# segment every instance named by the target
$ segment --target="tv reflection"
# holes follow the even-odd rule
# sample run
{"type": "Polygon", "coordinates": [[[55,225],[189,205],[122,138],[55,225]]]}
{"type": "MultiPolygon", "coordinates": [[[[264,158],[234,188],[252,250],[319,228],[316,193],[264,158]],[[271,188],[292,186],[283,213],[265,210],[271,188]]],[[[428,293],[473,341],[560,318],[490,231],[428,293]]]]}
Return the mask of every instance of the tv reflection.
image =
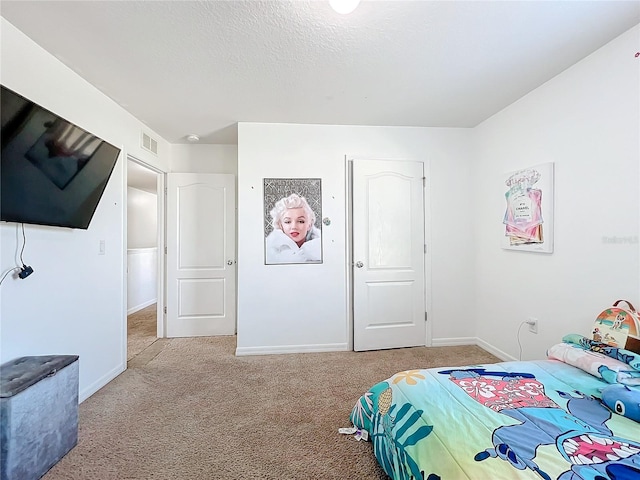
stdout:
{"type": "Polygon", "coordinates": [[[61,119],[44,122],[46,130],[32,146],[26,154],[27,159],[40,169],[58,188],[64,189],[92,157],[102,142],[99,138],[61,119]]]}

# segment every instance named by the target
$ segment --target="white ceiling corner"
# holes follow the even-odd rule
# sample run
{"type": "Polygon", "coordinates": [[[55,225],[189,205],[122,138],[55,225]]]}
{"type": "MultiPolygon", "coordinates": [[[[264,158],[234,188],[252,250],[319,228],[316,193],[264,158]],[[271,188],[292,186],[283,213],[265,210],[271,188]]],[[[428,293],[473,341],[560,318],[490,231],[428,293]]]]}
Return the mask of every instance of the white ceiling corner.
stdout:
{"type": "Polygon", "coordinates": [[[187,134],[199,134],[202,143],[237,143],[237,122],[268,122],[438,127],[473,127],[534,89],[640,22],[640,0],[546,1],[455,1],[363,0],[351,15],[338,15],[325,0],[302,1],[62,1],[2,0],[0,15],[87,80],[171,143],[187,143],[187,134]]]}

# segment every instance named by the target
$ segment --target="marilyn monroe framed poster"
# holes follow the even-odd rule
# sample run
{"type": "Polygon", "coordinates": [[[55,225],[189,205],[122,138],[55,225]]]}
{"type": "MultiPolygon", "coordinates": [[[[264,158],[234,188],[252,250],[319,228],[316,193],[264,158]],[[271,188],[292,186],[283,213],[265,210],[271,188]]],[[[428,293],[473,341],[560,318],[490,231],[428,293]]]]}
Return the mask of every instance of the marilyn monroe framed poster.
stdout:
{"type": "Polygon", "coordinates": [[[264,178],[264,213],[265,265],[284,264],[322,264],[322,237],[321,178],[264,178]]]}

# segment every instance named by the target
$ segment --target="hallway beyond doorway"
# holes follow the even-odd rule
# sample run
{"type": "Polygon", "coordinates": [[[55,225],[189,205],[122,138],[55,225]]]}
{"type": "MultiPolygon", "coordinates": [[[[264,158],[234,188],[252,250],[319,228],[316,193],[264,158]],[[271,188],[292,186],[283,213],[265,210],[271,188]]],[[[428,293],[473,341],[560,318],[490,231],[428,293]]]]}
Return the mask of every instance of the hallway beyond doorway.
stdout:
{"type": "Polygon", "coordinates": [[[157,304],[154,303],[142,309],[127,316],[127,362],[141,353],[157,340],[156,332],[157,326],[157,304]]]}

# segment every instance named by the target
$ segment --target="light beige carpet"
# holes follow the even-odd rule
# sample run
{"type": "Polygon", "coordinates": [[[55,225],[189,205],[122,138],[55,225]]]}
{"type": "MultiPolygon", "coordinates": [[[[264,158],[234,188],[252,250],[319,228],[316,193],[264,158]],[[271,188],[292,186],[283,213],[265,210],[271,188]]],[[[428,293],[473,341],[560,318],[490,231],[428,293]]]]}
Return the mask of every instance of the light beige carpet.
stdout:
{"type": "Polygon", "coordinates": [[[151,305],[127,316],[127,360],[130,360],[144,351],[148,347],[154,343],[157,339],[157,311],[156,313],[157,303],[151,305]]]}
{"type": "Polygon", "coordinates": [[[396,372],[409,369],[497,362],[497,358],[477,347],[412,348],[358,353],[344,352],[235,357],[236,337],[210,337],[204,338],[160,339],[129,363],[130,368],[80,405],[79,444],[42,478],[46,480],[96,480],[151,479],[159,480],[330,479],[386,479],[374,457],[371,443],[356,441],[352,436],[340,435],[337,428],[349,426],[349,413],[361,394],[371,386],[396,372]]]}

